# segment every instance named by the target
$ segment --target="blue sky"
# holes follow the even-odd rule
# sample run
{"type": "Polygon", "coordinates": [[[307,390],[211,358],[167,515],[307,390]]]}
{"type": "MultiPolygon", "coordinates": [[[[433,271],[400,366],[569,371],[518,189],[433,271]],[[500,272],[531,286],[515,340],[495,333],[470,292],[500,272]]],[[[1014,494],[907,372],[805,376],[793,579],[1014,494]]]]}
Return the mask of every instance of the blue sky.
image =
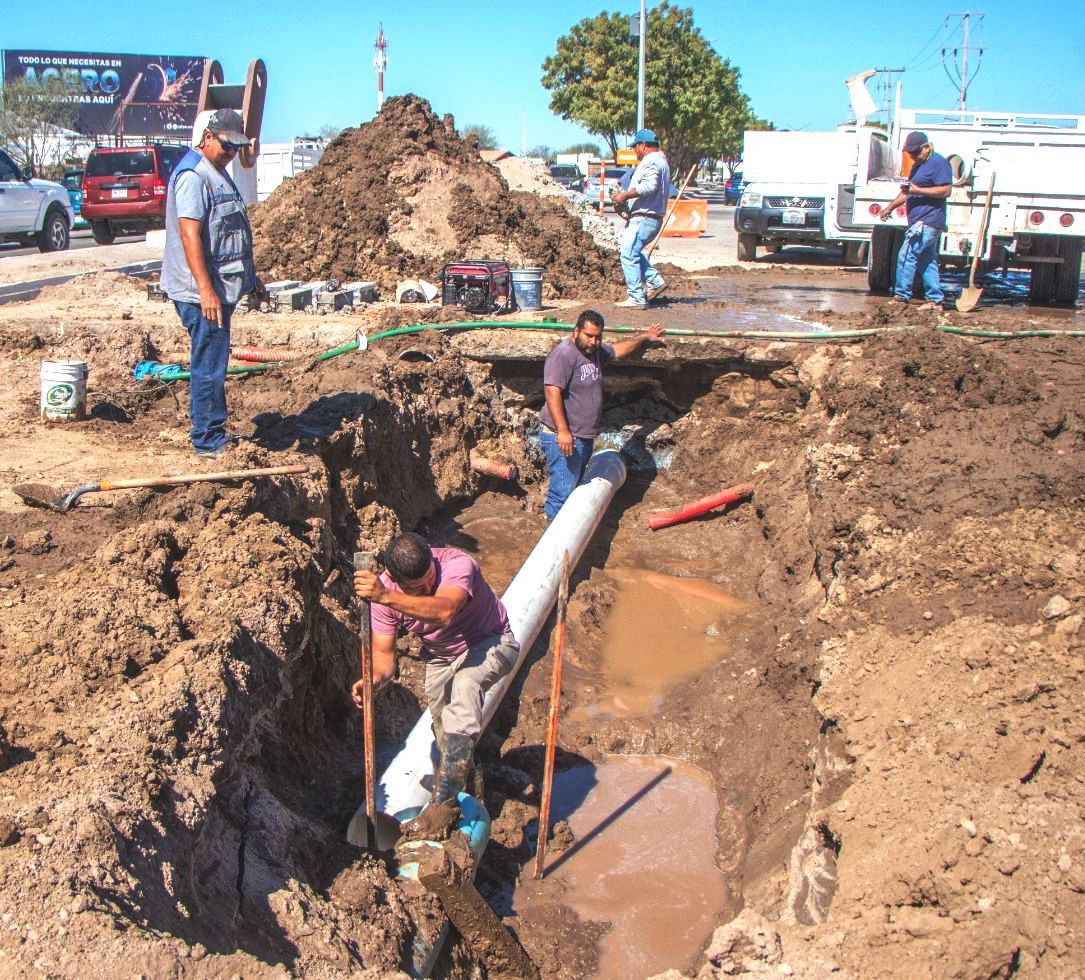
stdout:
{"type": "MultiPolygon", "coordinates": [[[[190,0],[176,4],[122,4],[108,14],[74,15],[64,3],[35,8],[19,3],[5,13],[4,48],[207,55],[222,61],[228,82],[242,82],[250,58],[262,57],[268,65],[269,83],[263,141],[283,140],[329,123],[344,128],[370,119],[376,107],[373,40],[382,21],[389,41],[385,96],[414,92],[428,99],[438,113],[452,112],[459,126],[481,124],[491,127],[502,146],[520,152],[525,117],[528,147],[544,144],[560,150],[591,135],[549,112],[549,95],[540,84],[542,62],[573,24],[602,10],[634,13],[640,7],[632,0],[624,6],[574,0],[559,3],[482,0],[376,4],[365,0],[319,0],[310,7],[292,0],[190,0]]],[[[966,8],[925,0],[839,4],[781,0],[766,4],[694,1],[694,21],[718,53],[741,70],[743,88],[757,113],[782,128],[825,129],[845,119],[848,105],[843,79],[867,68],[906,66],[903,101],[910,107],[951,107],[958,97],[942,66],[940,47],[961,47],[960,19],[946,16],[966,8]]],[[[979,7],[985,18],[973,17],[971,43],[984,49],[981,66],[969,90],[969,107],[1020,112],[1085,114],[1085,4],[1077,0],[1034,0],[1025,4],[994,0],[979,7]]]]}

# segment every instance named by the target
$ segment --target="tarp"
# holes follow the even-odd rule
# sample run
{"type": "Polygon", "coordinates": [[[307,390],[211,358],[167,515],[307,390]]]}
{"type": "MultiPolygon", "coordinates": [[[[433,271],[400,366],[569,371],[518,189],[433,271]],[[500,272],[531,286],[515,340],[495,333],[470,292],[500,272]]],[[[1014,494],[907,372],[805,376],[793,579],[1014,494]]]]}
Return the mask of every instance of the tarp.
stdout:
{"type": "Polygon", "coordinates": [[[194,123],[205,60],[202,56],[152,55],[26,50],[4,50],[3,55],[3,76],[5,83],[22,79],[35,86],[56,78],[64,82],[62,99],[80,105],[73,129],[88,135],[114,135],[189,138],[194,123]]]}

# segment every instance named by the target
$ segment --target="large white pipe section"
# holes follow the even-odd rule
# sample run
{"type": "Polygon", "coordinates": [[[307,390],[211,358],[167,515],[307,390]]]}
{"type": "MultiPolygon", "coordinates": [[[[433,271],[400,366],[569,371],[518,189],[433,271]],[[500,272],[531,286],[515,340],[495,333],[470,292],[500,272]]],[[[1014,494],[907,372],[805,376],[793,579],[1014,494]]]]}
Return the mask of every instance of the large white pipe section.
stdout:
{"type": "MultiPolygon", "coordinates": [[[[575,567],[613,497],[626,480],[627,468],[621,453],[605,450],[593,456],[588,465],[583,483],[575,489],[530,554],[502,597],[512,630],[520,645],[519,659],[514,669],[488,691],[484,700],[482,727],[487,727],[536,639],[555,602],[562,572],[563,552],[569,552],[570,569],[575,567]]],[[[436,751],[430,714],[427,709],[411,731],[400,750],[377,780],[376,803],[379,812],[395,816],[409,809],[423,807],[430,799],[430,789],[421,781],[433,774],[436,751]]]]}

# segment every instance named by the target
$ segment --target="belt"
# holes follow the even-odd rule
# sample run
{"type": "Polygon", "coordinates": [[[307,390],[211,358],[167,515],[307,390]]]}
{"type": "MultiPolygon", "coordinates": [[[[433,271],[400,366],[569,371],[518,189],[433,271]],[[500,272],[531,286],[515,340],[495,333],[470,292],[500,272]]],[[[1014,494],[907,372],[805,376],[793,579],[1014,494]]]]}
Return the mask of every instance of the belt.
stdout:
{"type": "Polygon", "coordinates": [[[660,214],[651,212],[633,212],[630,218],[650,218],[661,221],[662,217],[660,214]]]}

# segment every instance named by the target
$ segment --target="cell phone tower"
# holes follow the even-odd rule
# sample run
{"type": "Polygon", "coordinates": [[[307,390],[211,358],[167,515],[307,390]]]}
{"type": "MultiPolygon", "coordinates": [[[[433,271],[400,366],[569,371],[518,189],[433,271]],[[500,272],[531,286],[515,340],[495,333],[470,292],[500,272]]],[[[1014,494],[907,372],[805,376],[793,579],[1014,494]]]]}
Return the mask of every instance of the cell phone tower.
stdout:
{"type": "Polygon", "coordinates": [[[378,78],[377,101],[377,108],[378,114],[383,104],[384,94],[384,72],[387,66],[387,57],[385,53],[388,47],[387,40],[383,32],[383,23],[379,25],[377,38],[374,45],[376,52],[373,63],[376,70],[378,78]]]}

